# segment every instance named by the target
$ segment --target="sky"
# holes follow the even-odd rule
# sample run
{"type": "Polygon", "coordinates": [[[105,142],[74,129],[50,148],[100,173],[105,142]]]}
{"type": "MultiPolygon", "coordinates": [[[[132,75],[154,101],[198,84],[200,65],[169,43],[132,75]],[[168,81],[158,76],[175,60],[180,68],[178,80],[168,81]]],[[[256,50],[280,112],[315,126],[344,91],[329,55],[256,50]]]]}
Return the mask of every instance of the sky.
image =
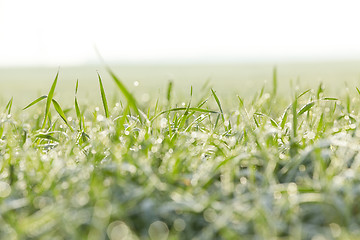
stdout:
{"type": "Polygon", "coordinates": [[[54,66],[65,65],[80,65],[99,61],[95,48],[99,51],[105,60],[125,63],[160,62],[198,62],[292,60],[332,59],[360,59],[360,33],[359,29],[360,17],[360,1],[304,0],[299,1],[283,0],[235,0],[180,0],[103,0],[99,1],[91,0],[0,0],[0,67],[25,65],[29,66],[44,65],[54,66]]]}

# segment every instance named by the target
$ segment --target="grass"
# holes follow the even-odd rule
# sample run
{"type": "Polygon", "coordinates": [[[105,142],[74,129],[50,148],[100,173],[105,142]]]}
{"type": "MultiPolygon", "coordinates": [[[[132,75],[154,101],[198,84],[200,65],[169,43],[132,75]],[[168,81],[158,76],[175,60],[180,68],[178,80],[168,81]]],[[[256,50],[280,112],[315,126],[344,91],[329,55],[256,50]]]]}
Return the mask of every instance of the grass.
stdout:
{"type": "Polygon", "coordinates": [[[355,87],[344,96],[327,96],[323,84],[316,89],[301,91],[295,86],[290,96],[281,96],[278,91],[277,73],[274,69],[272,86],[265,86],[251,99],[233,95],[223,101],[214,90],[205,85],[201,92],[194,94],[191,88],[189,100],[175,99],[172,91],[177,87],[170,81],[165,95],[146,103],[137,100],[118,77],[109,69],[111,77],[121,96],[119,101],[108,101],[100,73],[97,97],[102,110],[97,106],[79,102],[77,96],[79,85],[76,81],[74,105],[62,109],[61,102],[54,99],[58,73],[47,95],[41,96],[21,110],[12,105],[13,99],[1,108],[0,123],[0,239],[357,239],[360,233],[360,190],[359,121],[360,91],[355,87]]]}

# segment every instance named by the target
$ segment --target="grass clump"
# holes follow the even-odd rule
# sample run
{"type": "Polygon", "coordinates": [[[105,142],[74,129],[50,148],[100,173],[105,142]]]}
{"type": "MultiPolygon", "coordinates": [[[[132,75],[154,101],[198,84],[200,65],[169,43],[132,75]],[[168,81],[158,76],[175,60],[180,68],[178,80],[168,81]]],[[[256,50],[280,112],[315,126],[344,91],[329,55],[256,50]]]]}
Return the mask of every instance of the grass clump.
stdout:
{"type": "Polygon", "coordinates": [[[78,81],[76,85],[74,106],[63,110],[54,98],[58,74],[47,96],[42,96],[25,107],[26,111],[16,111],[11,100],[3,109],[0,120],[0,239],[273,239],[312,239],[316,237],[328,239],[355,239],[359,235],[360,215],[359,96],[354,95],[327,97],[321,84],[320,89],[294,93],[290,101],[277,94],[277,78],[274,70],[273,88],[268,93],[264,87],[253,99],[245,99],[235,96],[227,96],[232,103],[225,107],[214,90],[209,88],[204,89],[198,104],[192,105],[192,90],[188,104],[180,105],[171,93],[175,86],[170,82],[165,97],[154,103],[142,104],[136,100],[116,75],[110,72],[124,99],[113,106],[108,103],[100,75],[99,104],[103,105],[105,116],[100,112],[98,106],[84,106],[77,100],[78,81]],[[40,102],[46,98],[45,112],[40,102]],[[58,115],[52,115],[52,103],[58,115]]]}

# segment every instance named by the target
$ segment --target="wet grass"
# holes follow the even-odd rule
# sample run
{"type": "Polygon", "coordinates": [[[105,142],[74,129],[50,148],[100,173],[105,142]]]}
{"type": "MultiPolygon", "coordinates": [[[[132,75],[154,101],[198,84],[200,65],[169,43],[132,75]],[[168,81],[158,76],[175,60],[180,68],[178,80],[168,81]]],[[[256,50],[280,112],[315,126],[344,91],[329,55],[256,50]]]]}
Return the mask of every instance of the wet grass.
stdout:
{"type": "Polygon", "coordinates": [[[61,93],[56,94],[57,74],[48,93],[36,99],[21,110],[20,106],[13,106],[13,98],[1,109],[0,120],[0,239],[9,239],[357,239],[360,233],[360,147],[359,113],[360,97],[356,85],[344,95],[328,96],[322,83],[315,89],[303,89],[294,86],[287,97],[278,94],[277,74],[274,70],[272,85],[261,88],[252,98],[230,95],[223,100],[207,84],[197,93],[191,89],[188,99],[175,99],[173,92],[176,87],[170,80],[165,95],[146,102],[138,101],[115,73],[108,69],[114,85],[119,91],[118,101],[109,99],[100,74],[98,75],[99,91],[91,96],[98,99],[98,105],[88,105],[79,101],[77,95],[82,87],[76,82],[73,106],[61,106],[61,93]]]}

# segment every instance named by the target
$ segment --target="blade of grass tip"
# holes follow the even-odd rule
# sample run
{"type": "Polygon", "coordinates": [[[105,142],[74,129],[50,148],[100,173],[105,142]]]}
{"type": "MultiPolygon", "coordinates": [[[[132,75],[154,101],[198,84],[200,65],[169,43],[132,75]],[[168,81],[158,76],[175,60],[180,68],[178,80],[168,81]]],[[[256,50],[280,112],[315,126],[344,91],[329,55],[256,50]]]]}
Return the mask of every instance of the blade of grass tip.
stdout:
{"type": "MultiPolygon", "coordinates": [[[[106,66],[107,70],[116,84],[127,100],[129,105],[131,106],[138,116],[139,115],[140,115],[135,98],[133,96],[128,90],[125,86],[120,80],[113,72],[108,66],[107,68],[106,66]]],[[[141,122],[141,119],[140,120],[141,122]]]]}
{"type": "Polygon", "coordinates": [[[220,101],[215,92],[213,89],[211,89],[213,96],[218,106],[220,111],[221,117],[222,120],[224,125],[225,131],[228,131],[228,127],[226,126],[225,125],[225,119],[221,105],[220,101]]]}
{"type": "Polygon", "coordinates": [[[265,88],[265,83],[262,87],[260,92],[259,99],[263,96],[265,88]]]}
{"type": "Polygon", "coordinates": [[[172,92],[173,82],[171,79],[168,84],[167,93],[167,99],[168,103],[170,103],[171,97],[172,92]]]}
{"type": "Polygon", "coordinates": [[[297,113],[297,105],[298,101],[297,103],[298,98],[295,97],[294,101],[292,105],[293,122],[292,131],[293,129],[292,133],[292,137],[295,139],[297,135],[297,119],[298,121],[297,116],[298,118],[297,113]]]}
{"type": "Polygon", "coordinates": [[[77,95],[78,89],[78,79],[77,79],[75,91],[75,95],[77,95]]]}
{"type": "Polygon", "coordinates": [[[282,119],[280,125],[281,129],[284,129],[287,119],[288,113],[288,107],[284,112],[282,116],[282,119]]]}
{"type": "Polygon", "coordinates": [[[351,111],[350,108],[351,110],[351,100],[349,92],[348,92],[346,96],[346,108],[348,113],[352,112],[351,111]]]}
{"type": "Polygon", "coordinates": [[[77,99],[78,83],[78,79],[76,83],[75,94],[75,100],[74,98],[75,108],[76,113],[79,123],[79,127],[81,131],[82,129],[82,120],[81,113],[78,103],[77,99]]]}
{"type": "Polygon", "coordinates": [[[242,108],[244,107],[244,103],[242,99],[241,100],[240,96],[237,96],[239,101],[239,105],[240,103],[239,107],[242,108]]]}
{"type": "Polygon", "coordinates": [[[358,87],[356,87],[356,89],[359,95],[360,95],[360,91],[358,87]]]}
{"type": "Polygon", "coordinates": [[[225,120],[223,112],[220,101],[215,92],[213,89],[211,89],[213,96],[219,108],[223,122],[225,122],[225,120]]]}
{"type": "Polygon", "coordinates": [[[190,96],[190,100],[187,106],[187,110],[185,111],[184,116],[187,116],[189,112],[189,111],[192,101],[193,88],[191,85],[190,96]]]}
{"type": "Polygon", "coordinates": [[[55,109],[59,115],[63,120],[68,127],[69,127],[71,131],[73,131],[72,127],[69,124],[64,113],[59,104],[55,99],[52,99],[52,103],[53,103],[55,109]]]}
{"type": "Polygon", "coordinates": [[[82,119],[80,109],[78,104],[77,97],[75,97],[75,109],[77,117],[79,121],[79,125],[81,131],[82,128],[82,119]]]}
{"type": "Polygon", "coordinates": [[[107,101],[105,93],[102,82],[101,78],[99,74],[100,73],[97,73],[98,75],[99,82],[101,94],[103,105],[105,113],[106,118],[109,118],[109,113],[107,101]]]}
{"type": "Polygon", "coordinates": [[[47,95],[43,95],[45,96],[42,96],[38,98],[29,104],[25,107],[22,109],[25,110],[30,107],[41,101],[46,98],[47,98],[47,95]]]}
{"type": "Polygon", "coordinates": [[[297,98],[299,98],[306,94],[307,93],[311,91],[311,89],[309,89],[300,94],[297,98]]]}
{"type": "Polygon", "coordinates": [[[13,101],[13,97],[11,97],[11,98],[7,104],[5,110],[6,111],[7,110],[8,111],[8,115],[10,115],[13,101]]]}
{"type": "Polygon", "coordinates": [[[59,69],[58,71],[52,85],[48,94],[47,99],[45,113],[44,119],[43,123],[42,128],[44,128],[46,124],[50,109],[50,107],[54,93],[57,82],[58,77],[59,73],[59,69]]]}
{"type": "Polygon", "coordinates": [[[329,97],[325,97],[320,100],[334,101],[337,101],[338,99],[339,98],[329,97]]]}
{"type": "Polygon", "coordinates": [[[276,65],[273,69],[273,97],[275,97],[277,93],[277,86],[278,88],[277,81],[277,68],[276,65]]]}
{"type": "Polygon", "coordinates": [[[305,105],[298,111],[297,115],[299,116],[308,111],[315,105],[315,101],[311,101],[313,102],[310,102],[305,105]]]}
{"type": "Polygon", "coordinates": [[[316,97],[317,95],[317,99],[320,99],[321,94],[324,92],[323,84],[324,83],[320,82],[317,92],[316,97]]]}

